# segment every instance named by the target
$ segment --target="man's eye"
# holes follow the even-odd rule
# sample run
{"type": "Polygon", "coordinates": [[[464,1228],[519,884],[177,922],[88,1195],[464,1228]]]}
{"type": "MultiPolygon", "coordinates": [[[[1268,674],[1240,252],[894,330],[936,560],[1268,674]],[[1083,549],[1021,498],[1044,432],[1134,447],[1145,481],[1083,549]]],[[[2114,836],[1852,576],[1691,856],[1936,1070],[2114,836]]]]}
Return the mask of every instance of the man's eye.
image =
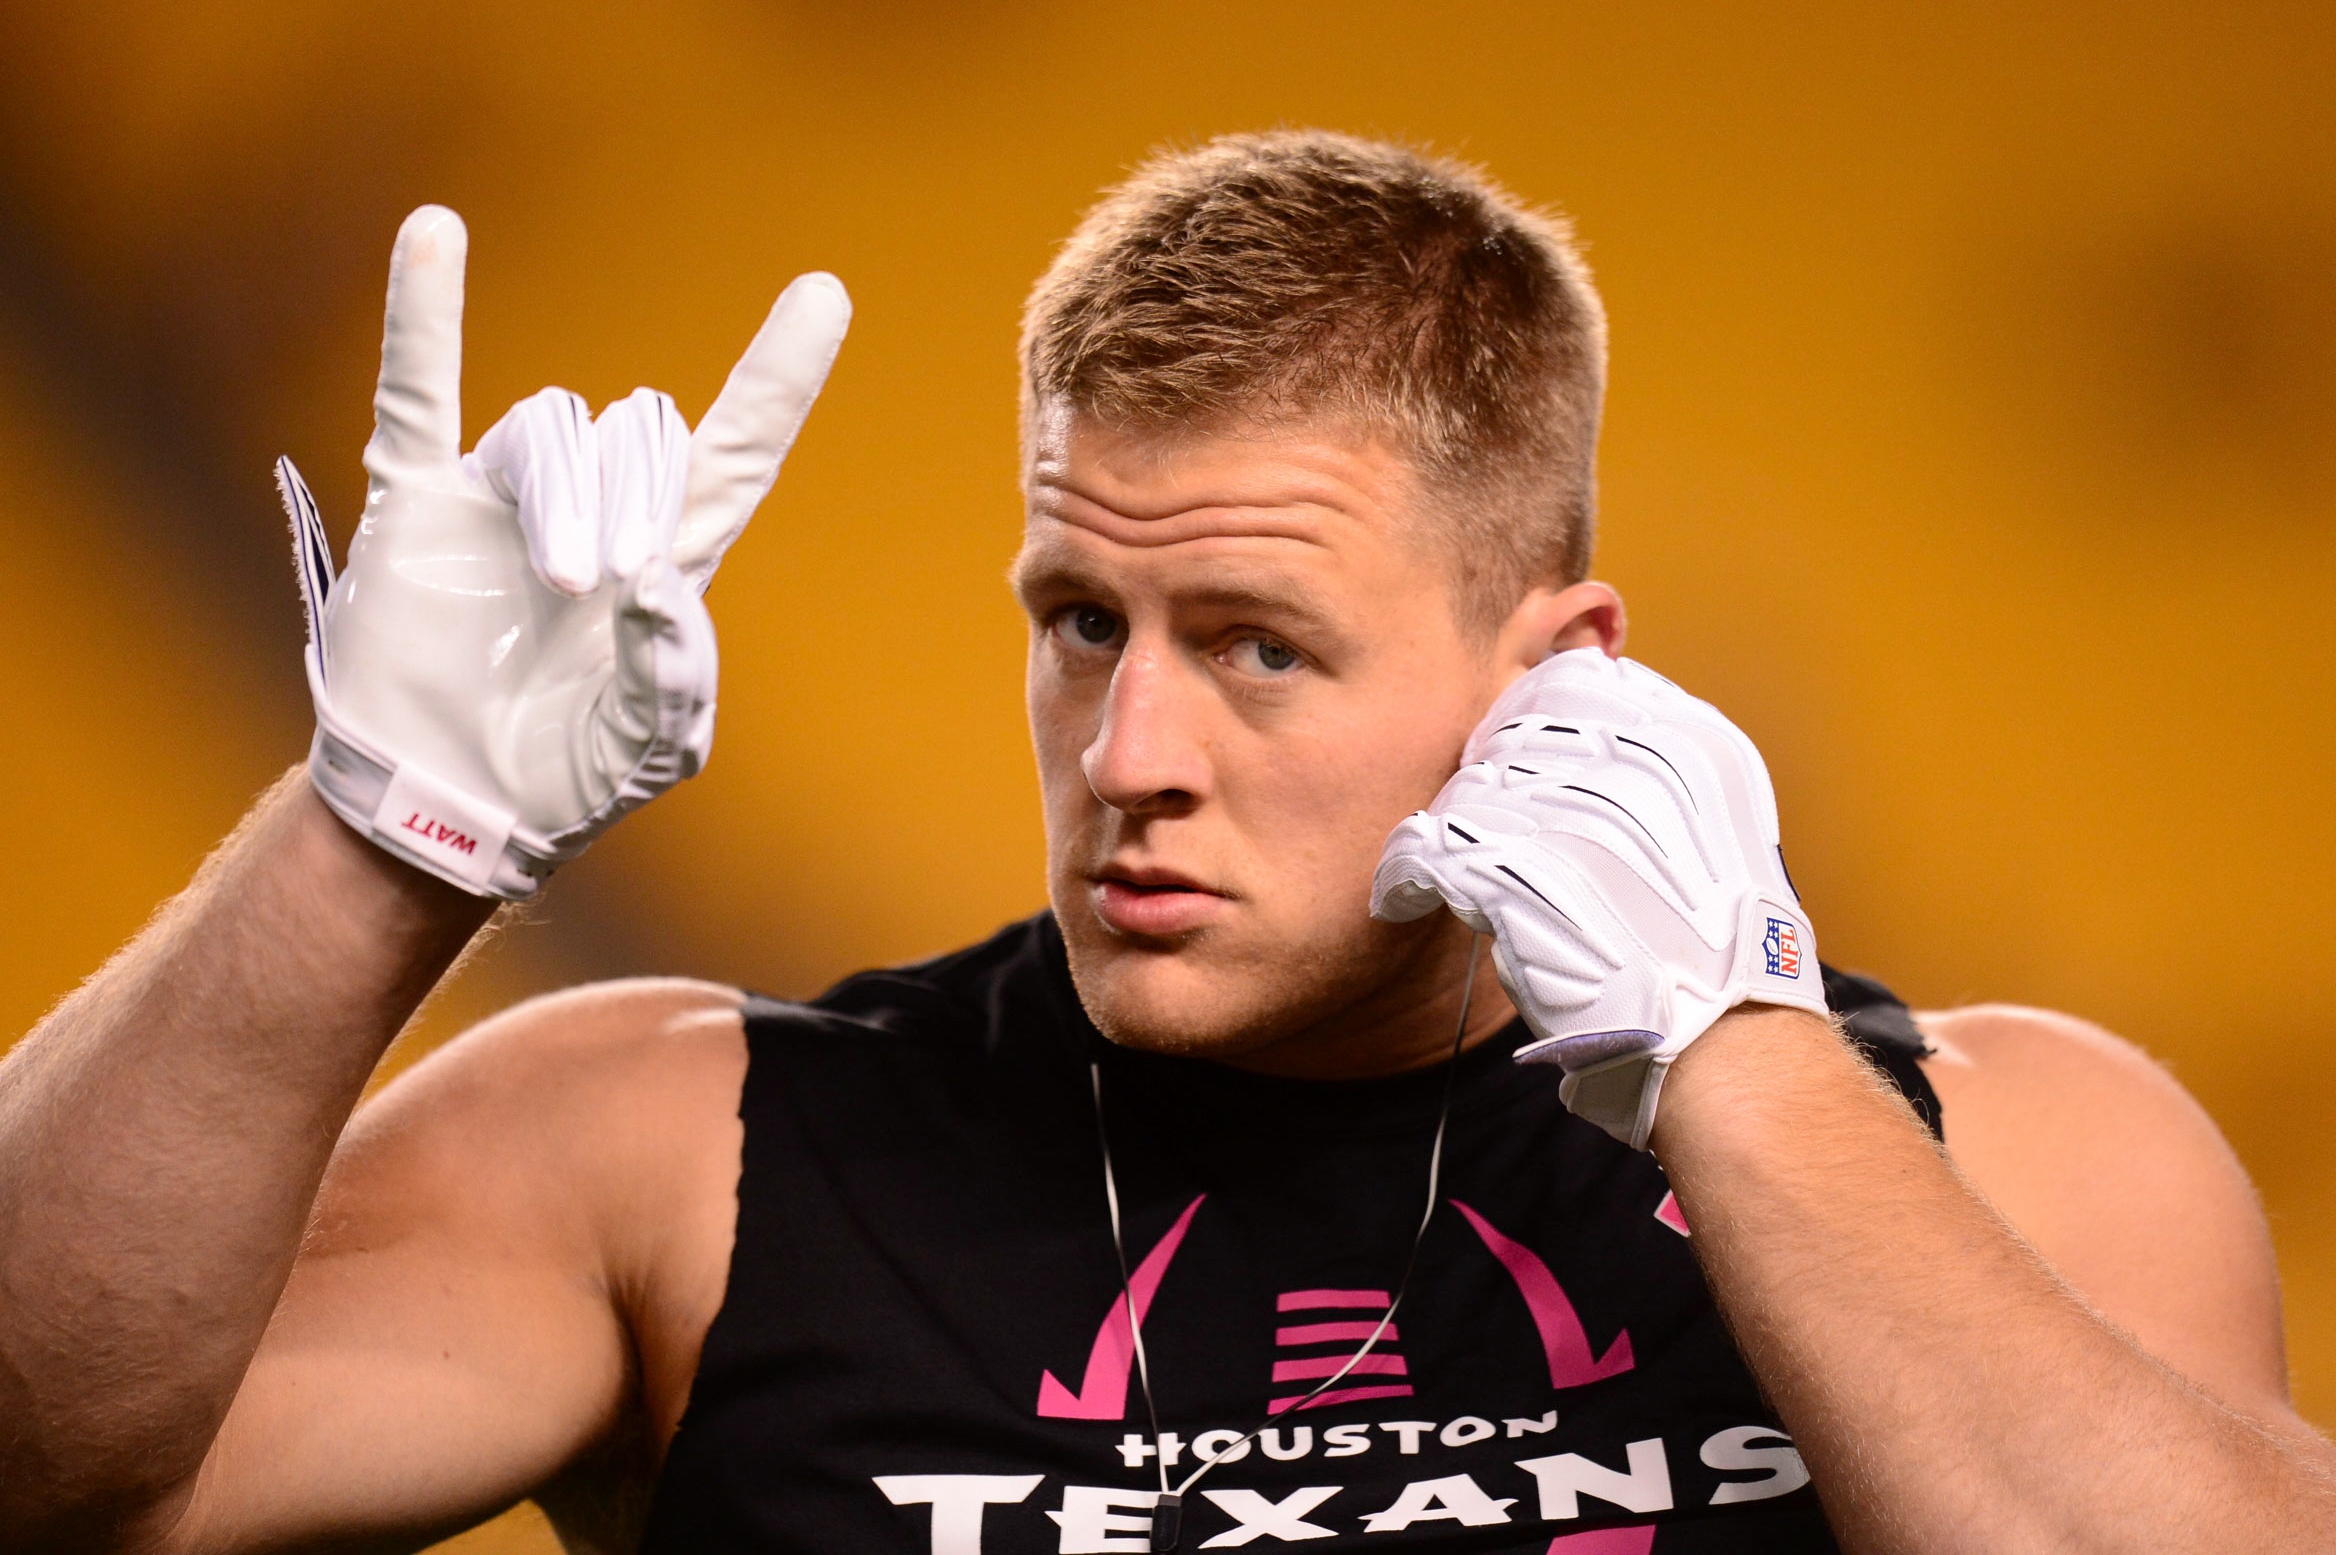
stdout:
{"type": "Polygon", "coordinates": [[[1286,675],[1303,664],[1303,660],[1296,650],[1271,638],[1245,638],[1236,643],[1230,656],[1234,666],[1250,673],[1271,677],[1286,675]]]}
{"type": "Polygon", "coordinates": [[[1061,621],[1075,641],[1093,647],[1107,646],[1119,635],[1120,620],[1109,612],[1096,607],[1086,606],[1069,610],[1061,621]]]}

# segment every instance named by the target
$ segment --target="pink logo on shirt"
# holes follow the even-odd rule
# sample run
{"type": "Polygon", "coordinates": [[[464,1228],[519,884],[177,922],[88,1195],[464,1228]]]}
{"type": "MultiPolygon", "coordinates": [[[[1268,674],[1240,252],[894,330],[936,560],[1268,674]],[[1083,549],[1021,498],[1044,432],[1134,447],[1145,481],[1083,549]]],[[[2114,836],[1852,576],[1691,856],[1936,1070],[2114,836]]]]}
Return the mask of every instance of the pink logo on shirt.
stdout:
{"type": "Polygon", "coordinates": [[[1621,1330],[1602,1356],[1593,1358],[1587,1334],[1569,1298],[1544,1261],[1527,1247],[1506,1237],[1471,1207],[1455,1199],[1448,1201],[1461,1213],[1514,1280],[1542,1341],[1552,1388],[1572,1388],[1631,1370],[1634,1363],[1628,1330],[1621,1330]]]}
{"type": "MultiPolygon", "coordinates": [[[[1379,1331],[1392,1299],[1384,1290],[1311,1289],[1281,1293],[1277,1300],[1277,1312],[1338,1312],[1349,1316],[1277,1326],[1276,1346],[1288,1358],[1276,1358],[1271,1378],[1275,1384],[1316,1383],[1344,1372],[1344,1378],[1408,1376],[1407,1361],[1392,1348],[1399,1339],[1398,1325],[1390,1322],[1379,1331]],[[1377,1332],[1378,1343],[1358,1361],[1354,1355],[1377,1332]]],[[[1269,1401],[1268,1414],[1279,1414],[1294,1408],[1319,1408],[1345,1402],[1412,1396],[1414,1389],[1408,1382],[1332,1387],[1309,1399],[1310,1387],[1269,1401]]]]}
{"type": "Polygon", "coordinates": [[[1079,1393],[1074,1394],[1048,1371],[1042,1372],[1036,1413],[1042,1418],[1117,1420],[1125,1417],[1128,1380],[1134,1357],[1134,1327],[1143,1321],[1156,1291],[1206,1195],[1196,1197],[1129,1277],[1127,1293],[1114,1297],[1092,1345],[1079,1393]],[[1134,1320],[1130,1322],[1129,1299],[1133,1298],[1134,1320]]]}
{"type": "MultiPolygon", "coordinates": [[[[1355,1352],[1376,1332],[1392,1301],[1384,1290],[1307,1289],[1280,1293],[1275,1306],[1279,1315],[1303,1314],[1305,1320],[1278,1324],[1272,1382],[1285,1391],[1269,1400],[1268,1413],[1414,1395],[1406,1357],[1393,1347],[1401,1341],[1400,1326],[1390,1321],[1369,1354],[1354,1362],[1355,1352]],[[1340,1385],[1309,1399],[1310,1385],[1341,1374],[1340,1385]]],[[[1045,1419],[1124,1420],[1137,1326],[1141,1324],[1206,1195],[1192,1201],[1130,1275],[1127,1292],[1113,1299],[1096,1333],[1078,1392],[1074,1392],[1048,1371],[1042,1371],[1035,1413],[1045,1419]]],[[[1632,1370],[1634,1361],[1628,1329],[1620,1330],[1603,1353],[1594,1355],[1579,1314],[1546,1263],[1532,1250],[1504,1235],[1471,1206],[1449,1199],[1514,1282],[1541,1341],[1552,1388],[1570,1389],[1632,1370]]],[[[1607,1555],[1604,1546],[1566,1544],[1561,1555],[1607,1555]]],[[[1616,1544],[1612,1555],[1629,1555],[1632,1546],[1616,1544]]]]}

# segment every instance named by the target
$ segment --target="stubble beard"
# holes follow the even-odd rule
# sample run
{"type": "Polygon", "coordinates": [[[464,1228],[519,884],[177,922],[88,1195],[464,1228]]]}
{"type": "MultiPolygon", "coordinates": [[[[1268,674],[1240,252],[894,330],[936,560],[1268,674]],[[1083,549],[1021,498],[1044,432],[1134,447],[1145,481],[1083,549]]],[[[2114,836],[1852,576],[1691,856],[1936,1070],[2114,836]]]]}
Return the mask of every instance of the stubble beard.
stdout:
{"type": "Polygon", "coordinates": [[[1435,960],[1430,936],[1412,925],[1394,926],[1363,919],[1337,933],[1272,937],[1205,928],[1171,948],[1138,948],[1111,934],[1082,903],[1072,906],[1075,922],[1057,906],[1075,990],[1092,1023],[1115,1045],[1151,1053],[1243,1065],[1243,1059],[1304,1049],[1333,1053],[1382,1023],[1389,1008],[1417,998],[1409,985],[1431,976],[1435,960]]]}

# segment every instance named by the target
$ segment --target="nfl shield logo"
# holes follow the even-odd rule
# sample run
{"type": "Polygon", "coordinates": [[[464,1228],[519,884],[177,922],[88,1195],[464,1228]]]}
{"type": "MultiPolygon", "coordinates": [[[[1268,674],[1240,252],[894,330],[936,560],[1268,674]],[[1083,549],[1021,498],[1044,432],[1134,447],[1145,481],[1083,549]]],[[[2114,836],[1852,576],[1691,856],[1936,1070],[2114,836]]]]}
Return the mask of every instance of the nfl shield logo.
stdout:
{"type": "Polygon", "coordinates": [[[1772,976],[1797,979],[1801,974],[1801,954],[1797,934],[1797,925],[1772,917],[1767,919],[1763,945],[1766,972],[1772,976]]]}

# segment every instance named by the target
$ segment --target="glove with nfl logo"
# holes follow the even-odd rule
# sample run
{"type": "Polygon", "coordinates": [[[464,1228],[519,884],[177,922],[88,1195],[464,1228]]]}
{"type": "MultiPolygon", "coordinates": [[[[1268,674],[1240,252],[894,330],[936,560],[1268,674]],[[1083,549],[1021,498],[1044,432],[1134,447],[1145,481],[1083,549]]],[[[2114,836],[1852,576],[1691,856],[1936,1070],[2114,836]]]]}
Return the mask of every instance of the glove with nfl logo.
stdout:
{"type": "Polygon", "coordinates": [[[308,765],[316,791],[347,824],[397,856],[475,894],[522,899],[620,816],[699,770],[711,749],[717,663],[713,625],[700,598],[721,558],[768,491],[833,362],[849,320],[849,301],[833,276],[805,275],[785,290],[694,434],[667,396],[642,388],[593,416],[577,395],[549,388],[519,404],[461,456],[459,394],[466,230],[452,210],[424,206],[403,223],[392,259],[365,514],[338,579],[313,498],[287,459],[278,465],[310,630],[306,664],[318,724],[308,765]]]}
{"type": "Polygon", "coordinates": [[[1715,709],[1638,664],[1587,647],[1552,656],[1505,691],[1468,743],[1465,764],[1427,810],[1411,816],[1391,834],[1373,885],[1373,916],[1405,922],[1444,906],[1494,941],[1495,964],[1503,985],[1535,1035],[1517,1060],[1558,1065],[1565,1105],[1634,1149],[1646,1148],[1667,1066],[1729,1008],[1749,1000],[1826,1013],[1812,930],[1783,866],[1774,793],[1756,747],[1715,709]]]}

